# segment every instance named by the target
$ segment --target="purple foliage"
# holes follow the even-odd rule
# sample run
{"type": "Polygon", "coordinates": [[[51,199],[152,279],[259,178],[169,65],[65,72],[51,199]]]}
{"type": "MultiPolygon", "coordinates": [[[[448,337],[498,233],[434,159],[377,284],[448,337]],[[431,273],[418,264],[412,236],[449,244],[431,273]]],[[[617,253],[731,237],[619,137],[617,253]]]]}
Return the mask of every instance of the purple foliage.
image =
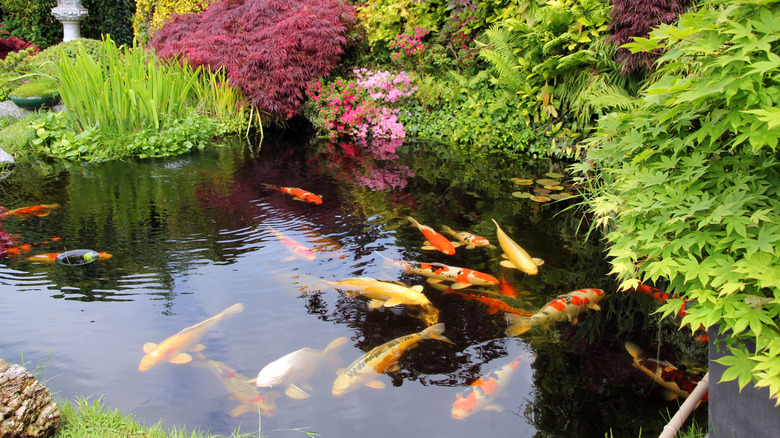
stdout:
{"type": "MultiPolygon", "coordinates": [[[[26,41],[18,37],[10,35],[8,31],[0,29],[0,60],[4,60],[9,53],[19,51],[33,46],[34,50],[33,53],[40,51],[37,46],[26,41]]],[[[1,23],[0,27],[2,27],[1,23]]]]}
{"type": "MultiPolygon", "coordinates": [[[[632,37],[648,37],[652,28],[661,24],[669,24],[675,21],[680,14],[684,13],[687,7],[691,4],[693,0],[611,0],[614,6],[611,13],[612,19],[610,24],[613,34],[610,38],[610,42],[619,46],[633,41],[632,37]]],[[[661,54],[653,52],[645,52],[631,53],[628,49],[618,48],[616,58],[624,74],[641,71],[652,71],[654,62],[661,54]]]]}
{"type": "Polygon", "coordinates": [[[347,41],[345,36],[355,17],[353,8],[340,0],[221,0],[212,4],[202,13],[174,17],[154,34],[150,44],[162,58],[183,56],[194,66],[224,67],[233,86],[239,86],[257,108],[268,113],[271,117],[286,119],[294,115],[304,100],[305,86],[313,79],[327,75],[337,64],[347,41]]]}

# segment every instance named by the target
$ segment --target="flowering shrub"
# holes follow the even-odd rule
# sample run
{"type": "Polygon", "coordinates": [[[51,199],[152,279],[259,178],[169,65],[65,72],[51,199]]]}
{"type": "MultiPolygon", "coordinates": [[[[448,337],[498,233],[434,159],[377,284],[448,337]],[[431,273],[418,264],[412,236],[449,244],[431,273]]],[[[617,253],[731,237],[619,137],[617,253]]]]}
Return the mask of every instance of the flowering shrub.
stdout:
{"type": "Polygon", "coordinates": [[[399,108],[392,107],[404,102],[413,95],[418,87],[412,85],[411,78],[403,72],[395,74],[386,71],[372,72],[366,69],[357,69],[353,71],[357,78],[348,81],[340,79],[325,86],[322,80],[315,81],[306,91],[315,109],[314,123],[320,129],[328,132],[333,140],[342,134],[359,138],[402,138],[406,136],[405,130],[398,118],[399,108]]]}
{"type": "Polygon", "coordinates": [[[411,35],[407,34],[400,34],[393,40],[389,43],[389,48],[394,51],[391,55],[391,59],[396,63],[406,68],[412,68],[422,62],[421,54],[429,47],[421,41],[429,33],[427,29],[417,27],[411,35]]]}

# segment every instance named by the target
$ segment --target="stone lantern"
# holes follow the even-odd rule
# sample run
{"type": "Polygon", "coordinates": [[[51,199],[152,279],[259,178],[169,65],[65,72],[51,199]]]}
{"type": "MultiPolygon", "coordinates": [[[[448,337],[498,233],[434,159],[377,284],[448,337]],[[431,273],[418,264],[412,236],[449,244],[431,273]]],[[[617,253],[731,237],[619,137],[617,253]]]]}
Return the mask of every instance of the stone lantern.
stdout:
{"type": "Polygon", "coordinates": [[[81,5],[80,0],[58,0],[58,5],[50,10],[55,18],[63,23],[63,29],[64,33],[63,38],[64,42],[80,38],[80,27],[79,22],[85,18],[88,14],[88,10],[81,5]]]}

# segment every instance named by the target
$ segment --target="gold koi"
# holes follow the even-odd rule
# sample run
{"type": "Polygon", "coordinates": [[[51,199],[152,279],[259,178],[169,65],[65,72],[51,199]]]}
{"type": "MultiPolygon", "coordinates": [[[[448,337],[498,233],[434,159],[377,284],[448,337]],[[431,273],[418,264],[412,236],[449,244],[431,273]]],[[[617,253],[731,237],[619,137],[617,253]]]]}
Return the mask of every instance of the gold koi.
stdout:
{"type": "Polygon", "coordinates": [[[500,264],[505,267],[513,269],[517,269],[529,275],[536,275],[538,272],[538,267],[544,263],[543,259],[533,258],[519,245],[506,234],[494,219],[493,220],[497,228],[497,235],[501,249],[504,251],[503,257],[508,260],[502,260],[500,264]]]}

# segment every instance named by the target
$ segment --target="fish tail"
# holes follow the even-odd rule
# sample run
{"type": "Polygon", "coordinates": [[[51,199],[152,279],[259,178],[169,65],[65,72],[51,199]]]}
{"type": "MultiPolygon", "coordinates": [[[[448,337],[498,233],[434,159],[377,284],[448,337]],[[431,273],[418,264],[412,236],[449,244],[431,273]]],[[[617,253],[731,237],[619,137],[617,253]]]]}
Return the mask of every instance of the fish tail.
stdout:
{"type": "Polygon", "coordinates": [[[632,357],[637,360],[642,358],[642,351],[640,347],[635,344],[631,342],[626,342],[625,345],[626,350],[627,350],[632,357]]]}
{"type": "Polygon", "coordinates": [[[223,311],[221,316],[228,317],[229,317],[241,312],[244,310],[244,305],[241,303],[236,303],[223,311]]]}
{"type": "Polygon", "coordinates": [[[411,223],[410,227],[411,226],[414,227],[418,227],[419,229],[420,225],[419,222],[415,220],[415,219],[410,216],[407,216],[407,218],[411,223]]]}
{"type": "Polygon", "coordinates": [[[345,337],[339,337],[328,344],[324,351],[325,355],[336,351],[343,347],[348,341],[349,340],[345,337]]]}
{"type": "Polygon", "coordinates": [[[453,229],[446,225],[442,225],[441,229],[442,229],[443,232],[454,236],[457,236],[457,234],[453,229]]]}
{"type": "Polygon", "coordinates": [[[531,317],[522,316],[509,313],[505,314],[505,316],[507,321],[510,325],[506,328],[507,335],[512,336],[516,336],[524,333],[530,330],[535,324],[535,319],[531,317]]]}
{"type": "Polygon", "coordinates": [[[421,337],[426,338],[434,339],[453,344],[455,343],[443,336],[443,334],[445,327],[445,323],[438,323],[427,328],[421,332],[421,337]]]}

